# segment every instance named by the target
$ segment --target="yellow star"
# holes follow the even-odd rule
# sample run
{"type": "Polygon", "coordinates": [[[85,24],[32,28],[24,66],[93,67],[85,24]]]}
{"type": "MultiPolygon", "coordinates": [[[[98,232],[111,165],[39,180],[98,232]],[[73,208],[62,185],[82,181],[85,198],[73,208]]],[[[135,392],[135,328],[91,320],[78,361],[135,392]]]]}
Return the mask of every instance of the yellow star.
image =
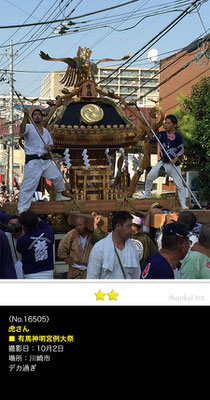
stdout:
{"type": "Polygon", "coordinates": [[[103,300],[104,302],[104,297],[106,294],[107,293],[103,293],[101,290],[101,289],[97,292],[99,293],[95,293],[96,296],[96,300],[103,300]]]}
{"type": "Polygon", "coordinates": [[[117,296],[120,294],[116,293],[112,288],[112,291],[109,293],[107,293],[109,297],[110,302],[112,300],[118,301],[117,300],[117,296]]]}

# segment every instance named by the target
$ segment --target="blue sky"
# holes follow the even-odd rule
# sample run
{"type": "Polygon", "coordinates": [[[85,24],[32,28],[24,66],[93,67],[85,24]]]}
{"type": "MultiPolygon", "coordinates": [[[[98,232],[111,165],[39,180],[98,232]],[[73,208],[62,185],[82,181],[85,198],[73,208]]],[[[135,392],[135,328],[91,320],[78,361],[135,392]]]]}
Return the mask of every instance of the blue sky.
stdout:
{"type": "MultiPolygon", "coordinates": [[[[141,0],[125,6],[82,18],[71,19],[76,25],[71,26],[70,34],[61,36],[54,31],[61,24],[55,23],[48,25],[29,27],[0,29],[0,69],[9,69],[9,56],[5,54],[5,50],[9,50],[9,43],[11,39],[14,44],[14,55],[18,50],[18,54],[14,56],[14,67],[15,89],[25,96],[39,96],[41,81],[47,76],[47,71],[65,69],[67,65],[59,62],[54,63],[41,60],[39,56],[40,50],[48,53],[52,57],[76,57],[78,46],[89,47],[92,51],[92,58],[96,60],[107,57],[112,58],[120,58],[128,53],[132,55],[148,42],[180,14],[191,2],[187,0],[141,0]],[[47,39],[31,43],[27,41],[56,35],[56,38],[47,39]],[[71,32],[77,28],[81,32],[71,32]],[[168,12],[173,9],[177,11],[168,12]],[[27,42],[22,44],[18,42],[27,42]],[[142,22],[138,22],[143,18],[142,22]]],[[[102,2],[95,0],[19,0],[1,0],[0,27],[29,23],[35,23],[39,21],[47,21],[64,18],[71,13],[71,17],[75,17],[98,10],[111,7],[125,3],[127,0],[106,0],[102,2]]],[[[190,13],[169,32],[153,46],[159,51],[159,59],[164,58],[164,53],[181,49],[209,30],[210,1],[208,0],[201,5],[197,12],[190,13]]],[[[147,52],[133,65],[145,67],[151,65],[147,60],[147,52]]],[[[0,94],[6,94],[9,90],[9,85],[0,81],[0,94]]]]}

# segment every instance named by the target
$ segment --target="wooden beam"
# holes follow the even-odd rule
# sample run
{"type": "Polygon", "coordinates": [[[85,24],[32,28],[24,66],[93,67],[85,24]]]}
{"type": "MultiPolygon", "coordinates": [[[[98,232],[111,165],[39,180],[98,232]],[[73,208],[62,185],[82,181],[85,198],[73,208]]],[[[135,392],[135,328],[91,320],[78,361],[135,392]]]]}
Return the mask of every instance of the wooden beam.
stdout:
{"type": "MultiPolygon", "coordinates": [[[[136,199],[130,198],[128,199],[124,198],[116,200],[117,199],[101,200],[93,200],[81,201],[82,205],[82,213],[90,213],[94,211],[103,212],[119,211],[119,209],[126,209],[129,211],[133,207],[133,211],[147,211],[156,202],[160,204],[163,208],[171,210],[173,208],[179,208],[179,202],[173,198],[160,198],[140,199],[136,199]]],[[[56,214],[65,213],[66,206],[64,205],[69,204],[71,207],[71,201],[45,201],[39,202],[32,202],[30,209],[38,214],[56,214]]],[[[7,214],[14,213],[12,209],[14,210],[15,206],[14,202],[10,203],[5,203],[3,208],[7,214]]],[[[80,205],[80,201],[78,199],[78,209],[80,205]]],[[[75,200],[74,205],[76,206],[77,202],[75,200]]]]}
{"type": "MultiPolygon", "coordinates": [[[[81,213],[79,210],[77,214],[85,214],[89,215],[94,211],[104,214],[105,217],[111,212],[118,211],[120,206],[122,206],[122,209],[126,209],[130,212],[135,213],[135,211],[141,211],[146,214],[149,208],[157,201],[163,208],[167,209],[172,210],[171,205],[172,198],[152,198],[150,199],[130,199],[132,203],[126,203],[126,199],[123,205],[118,202],[123,199],[115,200],[96,200],[84,201],[83,207],[81,213]],[[131,210],[130,207],[132,204],[135,209],[131,210]]],[[[30,209],[38,214],[64,214],[66,209],[65,204],[71,202],[55,201],[51,201],[49,202],[33,202],[30,209]]],[[[200,210],[188,209],[192,212],[197,216],[197,222],[202,223],[210,223],[210,210],[200,210]]],[[[156,213],[151,218],[151,227],[158,228],[162,225],[165,220],[165,213],[156,213]]],[[[4,211],[9,215],[13,214],[17,212],[17,203],[13,202],[9,203],[5,203],[3,207],[4,211]]],[[[183,211],[179,206],[177,199],[175,203],[176,207],[173,207],[174,212],[166,215],[170,216],[179,215],[179,212],[183,211]]],[[[107,221],[104,220],[104,225],[105,231],[107,228],[107,221]]]]}
{"type": "Polygon", "coordinates": [[[210,210],[204,210],[206,209],[199,210],[201,209],[196,210],[192,209],[189,211],[193,212],[194,216],[195,214],[197,218],[197,222],[202,223],[210,223],[210,210]]]}
{"type": "Polygon", "coordinates": [[[168,214],[164,213],[156,213],[152,215],[151,214],[150,221],[150,227],[157,228],[159,228],[165,223],[166,217],[171,218],[171,223],[173,218],[174,221],[177,221],[178,217],[178,213],[173,213],[168,214]]]}
{"type": "MultiPolygon", "coordinates": [[[[181,211],[177,211],[174,213],[167,214],[163,213],[156,213],[153,215],[151,215],[150,226],[156,228],[158,228],[164,224],[166,216],[168,216],[169,219],[177,220],[180,212],[185,211],[183,210],[179,210],[181,211]]],[[[210,210],[196,210],[192,209],[188,211],[190,211],[194,213],[192,214],[196,215],[198,224],[199,223],[210,223],[210,210]]]]}

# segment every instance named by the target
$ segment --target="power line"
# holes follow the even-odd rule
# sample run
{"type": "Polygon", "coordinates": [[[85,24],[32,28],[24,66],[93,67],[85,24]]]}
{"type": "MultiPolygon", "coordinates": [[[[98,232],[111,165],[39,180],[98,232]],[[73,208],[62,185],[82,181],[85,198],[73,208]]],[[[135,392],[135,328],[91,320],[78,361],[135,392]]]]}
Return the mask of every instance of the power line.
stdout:
{"type": "MultiPolygon", "coordinates": [[[[142,99],[147,96],[155,90],[166,83],[175,76],[181,72],[188,67],[191,63],[195,61],[196,62],[203,56],[208,54],[208,49],[206,49],[200,54],[195,57],[187,63],[172,74],[163,81],[151,89],[146,93],[143,95],[141,95],[139,99],[136,99],[136,101],[142,99]]],[[[154,73],[153,78],[158,75],[165,71],[168,68],[180,61],[180,59],[188,55],[187,51],[186,53],[183,53],[173,61],[160,70],[155,74],[154,73]]],[[[126,96],[124,96],[124,98],[128,97],[135,93],[138,90],[143,87],[148,83],[149,83],[150,79],[148,79],[144,84],[139,87],[141,88],[136,89],[126,96]]],[[[186,48],[182,49],[182,51],[183,51],[187,49],[187,46],[186,48]]],[[[152,66],[151,70],[153,68],[152,66]]]]}
{"type": "MultiPolygon", "coordinates": [[[[62,22],[67,21],[70,19],[68,18],[64,18],[62,19],[47,21],[40,22],[21,25],[14,25],[0,26],[0,29],[12,29],[22,27],[20,28],[32,26],[43,25],[49,24],[62,22]]],[[[104,9],[88,13],[79,16],[73,17],[70,18],[72,19],[77,19],[103,12],[110,10],[111,10],[136,2],[141,0],[131,0],[127,2],[120,5],[114,6],[104,9]]]]}
{"type": "MultiPolygon", "coordinates": [[[[140,52],[152,42],[157,36],[158,38],[160,34],[166,30],[168,30],[162,36],[155,41],[155,43],[163,36],[167,33],[169,32],[169,30],[173,28],[181,19],[179,21],[180,16],[184,13],[186,13],[182,18],[188,13],[187,11],[190,7],[198,2],[198,0],[193,3],[185,10],[184,10],[182,14],[180,15],[178,17],[162,31],[154,38],[142,48],[137,52],[127,61],[117,69],[118,71],[120,67],[121,68],[129,61],[130,63],[123,71],[127,68],[132,64],[138,60],[147,50],[147,49],[141,54],[139,56],[139,52],[140,52]],[[171,24],[172,24],[174,24],[172,27],[169,29],[168,29],[171,24]],[[137,56],[134,60],[133,59],[136,55],[137,56]],[[174,23],[177,19],[177,22],[175,24],[174,23]],[[133,60],[131,63],[130,61],[132,60],[133,60]]],[[[35,39],[35,41],[45,40],[48,38],[41,38],[39,39],[35,39]]],[[[36,48],[31,51],[27,56],[38,47],[36,45],[36,48]]],[[[27,45],[29,42],[30,41],[27,41],[27,45]]],[[[47,23],[50,25],[50,22],[47,23]]],[[[44,71],[43,73],[46,73],[47,71],[46,72],[44,71]]],[[[112,74],[110,76],[105,79],[109,78],[112,74]]],[[[22,60],[19,61],[19,62],[20,63],[22,60]]],[[[26,48],[25,52],[27,50],[26,48]]],[[[23,54],[22,52],[21,56],[23,54]]],[[[114,73],[116,71],[115,69],[114,73]]],[[[113,8],[108,8],[111,9],[113,8]]],[[[101,9],[100,12],[102,11],[101,9]]],[[[36,34],[37,36],[37,31],[36,34]]]]}
{"type": "MultiPolygon", "coordinates": [[[[40,45],[38,43],[37,46],[31,50],[28,54],[17,63],[16,62],[16,67],[19,64],[34,51],[35,51],[38,46],[40,45]]],[[[56,14],[56,18],[62,11],[64,11],[69,4],[69,1],[67,0],[67,2],[65,5],[64,3],[62,8],[58,7],[55,9],[59,8],[61,10],[56,14]]],[[[38,30],[42,29],[42,32],[38,35],[40,35],[49,28],[47,27],[46,29],[46,27],[42,28],[43,27],[39,27],[37,31],[38,33],[38,30]]],[[[81,2],[81,0],[77,4],[71,11],[69,15],[72,14],[81,2]]],[[[44,39],[40,42],[42,42],[46,39],[44,38],[42,38],[44,39]]],[[[27,50],[26,48],[22,54],[27,50]]],[[[50,27],[51,23],[49,23],[49,27],[50,27]]],[[[30,49],[30,44],[29,47],[30,49]]]]}
{"type": "MultiPolygon", "coordinates": [[[[79,27],[74,29],[70,32],[66,32],[64,36],[70,35],[76,33],[84,32],[95,29],[104,28],[106,27],[111,29],[117,31],[117,29],[113,27],[106,25],[99,25],[94,24],[93,28],[90,24],[90,26],[83,27],[85,28],[79,27]]],[[[22,41],[13,44],[13,46],[24,45],[25,44],[34,43],[39,41],[50,40],[48,39],[58,38],[58,34],[50,36],[49,35],[44,37],[28,40],[21,42],[22,41]]],[[[126,28],[119,31],[124,31],[130,29],[132,29],[146,18],[147,18],[158,15],[166,13],[178,11],[174,9],[170,10],[164,11],[160,11],[157,13],[152,12],[150,15],[145,16],[134,25],[128,28],[126,28]]],[[[108,32],[99,39],[95,42],[91,48],[95,47],[101,41],[110,34],[113,32],[108,32]]],[[[0,48],[6,48],[9,46],[7,45],[2,45],[0,48]]],[[[121,21],[118,25],[119,26],[125,21],[121,21]]],[[[23,46],[18,50],[20,51],[24,46],[23,46]]],[[[129,17],[125,19],[128,21],[129,17]]],[[[23,37],[23,38],[28,35],[28,34],[23,37]]],[[[34,35],[30,36],[33,37],[34,35]]],[[[36,33],[37,34],[38,30],[36,33]]]]}
{"type": "MultiPolygon", "coordinates": [[[[111,26],[103,25],[101,26],[104,27],[108,27],[112,29],[117,32],[122,32],[133,29],[134,28],[138,25],[145,19],[153,16],[157,16],[171,12],[183,11],[181,10],[180,9],[180,5],[185,6],[192,3],[189,1],[181,1],[177,6],[166,3],[161,6],[160,5],[155,7],[156,6],[151,7],[151,10],[144,9],[144,13],[137,14],[136,12],[134,16],[128,16],[124,18],[128,21],[129,20],[140,18],[134,25],[121,29],[117,29],[111,26]]],[[[110,23],[110,24],[114,22],[112,21],[105,21],[106,24],[110,23]]],[[[95,23],[95,28],[99,27],[95,23]]]]}
{"type": "MultiPolygon", "coordinates": [[[[30,43],[29,40],[25,42],[26,46],[23,45],[18,51],[19,51],[19,55],[18,55],[17,59],[21,57],[31,46],[32,45],[28,43],[30,43]],[[23,49],[24,49],[21,54],[20,51],[23,49]],[[25,46],[25,50],[24,48],[25,46]]],[[[39,27],[36,31],[31,37],[32,38],[36,35],[40,36],[43,32],[44,32],[49,28],[43,27],[45,28],[39,27]],[[38,33],[40,29],[43,30],[38,34],[38,33]]],[[[56,10],[60,8],[59,7],[58,4],[55,9],[50,13],[49,17],[51,17],[56,10]]],[[[32,51],[23,58],[25,59],[33,51],[39,46],[36,46],[32,51]]],[[[22,37],[24,38],[36,27],[33,27],[27,34],[22,37]]],[[[45,16],[52,10],[50,9],[43,15],[45,16]]],[[[61,14],[60,10],[57,14],[56,12],[56,17],[61,14]]],[[[56,4],[58,0],[55,0],[52,7],[56,4]]],[[[15,65],[18,65],[23,59],[22,59],[15,65]]],[[[44,39],[46,38],[42,38],[42,41],[46,40],[44,39]]],[[[5,65],[4,63],[3,65],[5,65]]],[[[37,38],[36,39],[37,41],[37,38]]]]}
{"type": "MultiPolygon", "coordinates": [[[[164,100],[176,92],[176,91],[181,89],[196,79],[198,79],[203,73],[203,71],[201,72],[186,82],[177,89],[176,90],[169,93],[165,96],[161,98],[161,101],[164,100]]],[[[177,103],[170,107],[170,109],[174,108],[178,105],[180,105],[180,104],[178,101],[177,103]]],[[[169,108],[164,110],[166,111],[164,112],[167,112],[169,108]]],[[[206,71],[210,70],[210,67],[206,70],[206,71]]]]}
{"type": "Polygon", "coordinates": [[[196,10],[199,18],[202,26],[204,30],[204,33],[207,34],[207,31],[202,18],[199,11],[198,7],[196,7],[196,10]]]}
{"type": "MultiPolygon", "coordinates": [[[[66,31],[62,33],[66,36],[70,34],[84,32],[95,29],[104,28],[109,28],[115,31],[119,31],[119,32],[128,30],[132,29],[145,19],[151,17],[160,15],[166,13],[179,11],[179,8],[174,8],[177,2],[169,5],[166,3],[161,6],[157,7],[157,11],[155,11],[155,7],[152,7],[150,12],[150,9],[145,8],[143,13],[137,14],[139,13],[133,11],[128,13],[121,14],[112,18],[116,19],[109,20],[103,19],[104,24],[101,24],[101,18],[94,21],[92,25],[90,20],[88,25],[82,26],[78,26],[73,29],[69,32],[67,31],[70,29],[63,25],[66,31]],[[116,24],[120,19],[120,23],[118,26],[122,24],[125,20],[127,21],[132,19],[136,19],[140,18],[137,23],[127,28],[122,29],[118,30],[112,26],[106,24],[116,24]],[[122,16],[125,16],[123,20],[122,22],[122,16]]],[[[47,36],[43,38],[34,39],[21,42],[22,39],[27,36],[31,32],[29,32],[21,38],[19,42],[13,44],[13,46],[17,46],[23,44],[33,43],[34,42],[58,37],[57,35],[47,36]]],[[[183,5],[189,4],[189,1],[182,0],[178,3],[183,5]]],[[[82,21],[81,24],[87,24],[88,21],[82,21]]],[[[2,45],[0,48],[8,47],[8,45],[2,45]]],[[[110,33],[104,35],[107,37],[110,33]]],[[[32,30],[35,28],[33,26],[32,30]]],[[[98,41],[95,43],[98,44],[98,41]]]]}
{"type": "MultiPolygon", "coordinates": [[[[41,0],[35,8],[26,19],[23,23],[22,25],[23,25],[28,21],[31,16],[33,16],[34,13],[40,5],[44,0],[41,0]]],[[[0,47],[0,48],[4,46],[3,45],[15,35],[21,28],[20,26],[7,40],[3,42],[3,43],[0,47]]]]}
{"type": "Polygon", "coordinates": [[[116,69],[108,76],[100,81],[99,83],[103,83],[103,82],[111,77],[124,66],[128,63],[129,63],[123,70],[112,78],[109,83],[123,72],[138,59],[153,45],[156,43],[172,29],[188,14],[194,9],[196,5],[200,0],[196,0],[189,6],[177,17],[169,24],[162,30],[152,39],[145,45],[126,61],[120,66],[116,69]],[[134,59],[134,61],[130,60],[134,59]]]}
{"type": "MultiPolygon", "coordinates": [[[[41,43],[38,43],[36,47],[32,50],[23,58],[16,63],[16,65],[20,64],[23,60],[24,59],[25,61],[25,58],[29,56],[39,45],[41,43]]],[[[48,27],[44,27],[42,31],[42,32],[39,33],[39,36],[43,33],[50,27],[51,23],[50,22],[48,27]]],[[[19,55],[23,55],[29,48],[30,50],[31,45],[30,43],[29,46],[25,48],[21,54],[19,55]]],[[[61,14],[61,11],[59,11],[56,15],[56,16],[61,14]]],[[[41,28],[39,27],[36,33],[34,34],[37,34],[39,29],[41,28]]],[[[53,11],[57,10],[58,7],[59,9],[59,6],[57,6],[55,10],[53,11]]],[[[44,37],[41,42],[42,42],[46,39],[44,37]]],[[[22,46],[19,51],[24,47],[25,46],[22,46]]]]}
{"type": "MultiPolygon", "coordinates": [[[[54,6],[57,2],[59,0],[55,0],[51,8],[50,7],[50,11],[49,10],[46,12],[45,13],[42,18],[43,18],[51,11],[54,6]]],[[[29,33],[33,31],[35,27],[32,27],[27,34],[24,34],[20,40],[21,40],[27,37],[27,35],[31,34],[29,33]]],[[[37,34],[40,29],[40,26],[35,33],[31,36],[31,38],[37,34]]],[[[50,15],[51,16],[53,12],[54,12],[58,9],[58,5],[52,12],[50,15]]],[[[29,42],[27,41],[23,43],[26,44],[26,47],[29,42]]],[[[21,49],[24,48],[24,44],[19,50],[19,53],[21,49]]],[[[22,54],[19,54],[19,58],[20,56],[22,54]]],[[[4,65],[7,63],[2,64],[4,65]]]]}
{"type": "MultiPolygon", "coordinates": [[[[41,74],[53,72],[51,70],[45,71],[26,70],[15,70],[14,68],[14,72],[17,73],[22,73],[41,74]]],[[[160,56],[163,55],[172,53],[177,52],[183,49],[181,48],[177,49],[175,49],[165,52],[159,54],[160,56]]],[[[4,72],[6,73],[10,70],[8,69],[0,69],[0,72],[4,72]]],[[[146,57],[141,61],[148,60],[148,58],[146,57]]],[[[94,59],[94,61],[98,61],[98,59],[94,59]]]]}
{"type": "MultiPolygon", "coordinates": [[[[157,76],[168,68],[173,65],[186,55],[186,53],[185,53],[181,55],[177,58],[177,59],[173,61],[161,70],[159,70],[153,75],[152,79],[157,76]]],[[[131,93],[124,97],[125,98],[131,96],[138,90],[142,88],[148,83],[150,82],[150,80],[149,78],[146,82],[137,89],[133,90],[131,93]]],[[[140,100],[141,99],[145,97],[150,93],[160,87],[159,83],[158,85],[154,87],[146,93],[145,94],[140,96],[140,100]]],[[[152,70],[155,66],[149,69],[152,70]]]]}
{"type": "MultiPolygon", "coordinates": [[[[136,15],[138,10],[142,8],[145,4],[146,4],[151,0],[146,0],[146,3],[145,3],[136,9],[132,10],[130,13],[126,13],[126,17],[123,13],[124,16],[122,20],[122,15],[120,15],[120,22],[117,26],[117,27],[123,24],[126,20],[130,19],[130,15],[132,17],[135,13],[135,17],[136,15]]],[[[95,46],[96,46],[108,36],[112,33],[113,33],[114,28],[112,27],[110,27],[111,31],[101,36],[103,37],[97,39],[93,44],[94,45],[90,46],[92,50],[95,46]]],[[[97,19],[100,21],[101,19],[102,18],[97,19]]]]}

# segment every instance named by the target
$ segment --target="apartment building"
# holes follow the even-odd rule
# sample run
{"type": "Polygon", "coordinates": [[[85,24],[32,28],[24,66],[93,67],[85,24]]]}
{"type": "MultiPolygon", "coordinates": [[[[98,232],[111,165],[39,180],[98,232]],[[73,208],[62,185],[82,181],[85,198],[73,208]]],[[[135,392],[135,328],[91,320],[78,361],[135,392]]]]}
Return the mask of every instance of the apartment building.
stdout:
{"type": "MultiPolygon", "coordinates": [[[[103,91],[114,90],[115,94],[122,96],[127,102],[138,100],[138,106],[145,107],[153,107],[155,101],[159,100],[159,90],[154,88],[159,84],[159,70],[156,68],[144,68],[130,67],[125,70],[122,68],[116,71],[118,67],[114,66],[110,67],[98,67],[98,72],[95,76],[95,80],[99,88],[104,89],[103,91]]],[[[41,87],[40,96],[53,99],[62,93],[62,89],[66,86],[60,83],[65,71],[53,71],[42,81],[41,87]]]]}
{"type": "Polygon", "coordinates": [[[60,81],[63,77],[65,73],[65,71],[51,71],[42,82],[41,84],[40,97],[44,97],[50,99],[54,99],[57,95],[61,95],[62,91],[62,89],[66,86],[62,84],[61,85],[60,81]]]}
{"type": "Polygon", "coordinates": [[[154,88],[159,84],[159,70],[156,68],[146,68],[130,67],[126,69],[123,68],[117,69],[119,67],[114,66],[110,67],[99,67],[98,72],[95,78],[98,86],[105,91],[109,89],[114,90],[115,94],[116,94],[122,97],[128,102],[137,101],[138,106],[143,107],[153,107],[155,101],[158,101],[159,97],[159,90],[154,88]]]}

